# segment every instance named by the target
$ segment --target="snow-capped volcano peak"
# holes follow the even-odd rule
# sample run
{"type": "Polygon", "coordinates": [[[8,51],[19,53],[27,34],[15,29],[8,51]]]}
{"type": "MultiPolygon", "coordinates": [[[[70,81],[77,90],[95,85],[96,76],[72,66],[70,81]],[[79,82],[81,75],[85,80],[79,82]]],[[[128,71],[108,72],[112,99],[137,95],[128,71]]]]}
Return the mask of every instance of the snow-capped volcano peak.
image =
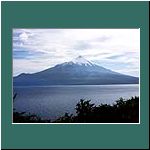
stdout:
{"type": "Polygon", "coordinates": [[[23,74],[18,76],[14,78],[13,83],[14,81],[14,85],[40,85],[95,85],[114,84],[128,84],[130,83],[135,84],[139,83],[138,78],[118,73],[92,63],[81,56],[79,56],[71,61],[63,63],[39,72],[31,74],[23,74]]]}
{"type": "Polygon", "coordinates": [[[85,65],[85,66],[89,65],[92,66],[93,65],[92,62],[91,62],[87,60],[81,56],[78,56],[78,57],[72,60],[71,62],[75,64],[81,65],[85,65]]]}

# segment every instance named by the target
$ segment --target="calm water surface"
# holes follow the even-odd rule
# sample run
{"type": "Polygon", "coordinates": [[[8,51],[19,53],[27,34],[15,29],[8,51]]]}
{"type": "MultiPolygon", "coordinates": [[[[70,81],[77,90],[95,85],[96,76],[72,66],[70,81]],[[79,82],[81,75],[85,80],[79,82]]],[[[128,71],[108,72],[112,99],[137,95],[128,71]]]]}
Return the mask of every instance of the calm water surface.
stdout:
{"type": "Polygon", "coordinates": [[[62,116],[65,112],[74,113],[75,113],[75,109],[74,109],[78,101],[81,99],[91,100],[92,103],[99,104],[104,103],[111,104],[116,100],[121,97],[125,98],[126,99],[131,97],[132,96],[139,96],[139,85],[137,84],[124,84],[122,85],[68,85],[62,86],[64,85],[58,86],[20,86],[14,87],[14,92],[18,94],[15,100],[14,104],[14,108],[18,111],[23,111],[32,113],[36,114],[40,116],[44,119],[47,118],[51,118],[49,119],[54,120],[60,116],[62,116]]]}

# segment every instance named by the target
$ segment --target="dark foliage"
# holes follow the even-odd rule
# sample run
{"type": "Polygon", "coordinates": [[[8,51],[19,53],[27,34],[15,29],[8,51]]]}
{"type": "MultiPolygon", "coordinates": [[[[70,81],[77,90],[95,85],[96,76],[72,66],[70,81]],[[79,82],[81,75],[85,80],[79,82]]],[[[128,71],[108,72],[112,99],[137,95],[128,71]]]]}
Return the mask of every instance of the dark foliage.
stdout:
{"type": "Polygon", "coordinates": [[[13,122],[16,123],[48,123],[51,121],[49,120],[43,120],[39,117],[37,115],[29,114],[31,113],[28,114],[24,112],[14,112],[13,115],[13,122]]]}
{"type": "MultiPolygon", "coordinates": [[[[81,99],[80,102],[78,102],[75,108],[76,110],[76,115],[65,113],[65,115],[61,117],[60,117],[56,120],[52,122],[55,123],[138,123],[139,121],[139,97],[136,97],[136,96],[126,100],[125,100],[122,98],[121,98],[114,103],[113,105],[105,104],[100,104],[98,107],[89,100],[85,100],[81,99]]],[[[44,120],[39,117],[39,116],[24,112],[16,112],[14,108],[13,117],[13,122],[16,123],[49,123],[52,121],[50,120],[44,120]]],[[[13,98],[15,99],[17,95],[16,93],[13,98]]]]}
{"type": "MultiPolygon", "coordinates": [[[[28,114],[25,112],[17,112],[14,108],[13,110],[13,123],[48,123],[52,121],[48,120],[44,120],[42,119],[38,116],[33,114],[28,113],[28,114]]],[[[13,103],[15,99],[17,95],[17,94],[14,94],[13,99],[13,103]]]]}
{"type": "Polygon", "coordinates": [[[58,122],[71,123],[138,123],[139,121],[139,97],[132,97],[131,99],[125,100],[122,98],[121,98],[112,105],[104,104],[98,105],[100,106],[95,106],[95,104],[90,103],[90,100],[86,101],[82,99],[80,101],[76,106],[76,116],[70,115],[67,113],[63,116],[56,120],[55,122],[60,123],[58,122]]]}

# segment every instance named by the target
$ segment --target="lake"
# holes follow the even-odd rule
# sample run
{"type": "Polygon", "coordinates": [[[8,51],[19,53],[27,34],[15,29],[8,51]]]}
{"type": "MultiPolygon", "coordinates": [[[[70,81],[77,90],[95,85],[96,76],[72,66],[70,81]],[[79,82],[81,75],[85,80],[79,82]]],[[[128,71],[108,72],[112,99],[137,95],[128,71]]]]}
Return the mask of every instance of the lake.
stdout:
{"type": "Polygon", "coordinates": [[[17,93],[17,96],[14,102],[14,107],[17,111],[22,112],[27,112],[32,114],[33,113],[40,116],[44,119],[49,119],[54,120],[61,116],[66,112],[71,113],[75,113],[75,107],[77,103],[81,99],[91,100],[91,102],[96,104],[98,105],[102,103],[113,104],[118,98],[122,97],[126,99],[131,97],[132,96],[139,96],[139,85],[137,84],[123,84],[119,85],[76,85],[44,86],[15,86],[14,89],[14,93],[17,93]]]}

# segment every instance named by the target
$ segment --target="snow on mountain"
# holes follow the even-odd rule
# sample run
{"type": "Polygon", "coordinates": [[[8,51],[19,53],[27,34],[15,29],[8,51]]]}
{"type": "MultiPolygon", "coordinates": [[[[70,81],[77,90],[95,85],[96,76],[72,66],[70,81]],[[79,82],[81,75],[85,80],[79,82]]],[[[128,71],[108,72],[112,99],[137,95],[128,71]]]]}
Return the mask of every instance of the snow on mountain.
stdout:
{"type": "Polygon", "coordinates": [[[70,64],[70,65],[74,64],[79,65],[90,66],[94,66],[94,64],[83,57],[81,56],[79,56],[77,57],[71,61],[63,63],[62,65],[66,65],[70,64]]]}
{"type": "Polygon", "coordinates": [[[93,64],[92,63],[81,56],[78,56],[78,57],[72,60],[72,61],[74,64],[83,65],[88,66],[86,65],[92,66],[93,64]]]}
{"type": "Polygon", "coordinates": [[[110,84],[127,84],[131,83],[135,84],[138,83],[138,78],[118,73],[103,67],[95,64],[87,60],[81,56],[78,56],[78,57],[74,59],[71,61],[63,63],[39,72],[31,74],[22,74],[14,78],[14,85],[91,85],[110,84]]]}

